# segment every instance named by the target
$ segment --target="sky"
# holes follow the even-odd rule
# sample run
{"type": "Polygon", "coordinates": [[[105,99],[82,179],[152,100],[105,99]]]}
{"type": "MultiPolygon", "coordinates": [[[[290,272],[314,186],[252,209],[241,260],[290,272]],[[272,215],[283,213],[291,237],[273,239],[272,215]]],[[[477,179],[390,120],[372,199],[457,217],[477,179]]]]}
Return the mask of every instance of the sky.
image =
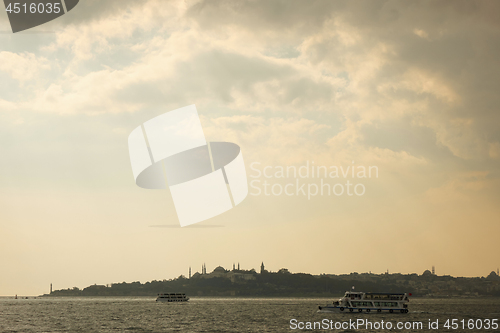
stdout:
{"type": "Polygon", "coordinates": [[[500,2],[491,1],[251,1],[82,0],[72,11],[54,21],[13,35],[5,11],[0,16],[0,295],[37,295],[49,292],[50,284],[59,289],[111,283],[170,279],[200,270],[204,262],[209,272],[220,265],[228,269],[239,262],[242,269],[259,268],[262,261],[270,272],[286,267],[292,272],[343,274],[356,272],[420,274],[435,265],[437,275],[486,276],[500,265],[500,111],[500,2]],[[169,190],[145,190],[135,185],[126,140],[133,129],[153,117],[195,103],[207,141],[229,141],[240,145],[251,191],[245,200],[232,210],[191,227],[180,228],[169,190]],[[377,173],[365,178],[347,173],[338,177],[280,177],[279,169],[324,166],[329,170],[349,170],[376,167],[377,173]],[[342,195],[303,195],[296,187],[320,186],[322,181],[346,189],[342,195]],[[290,183],[294,195],[264,193],[264,180],[277,192],[290,183]],[[358,194],[348,195],[346,181],[358,186],[358,194]]]}

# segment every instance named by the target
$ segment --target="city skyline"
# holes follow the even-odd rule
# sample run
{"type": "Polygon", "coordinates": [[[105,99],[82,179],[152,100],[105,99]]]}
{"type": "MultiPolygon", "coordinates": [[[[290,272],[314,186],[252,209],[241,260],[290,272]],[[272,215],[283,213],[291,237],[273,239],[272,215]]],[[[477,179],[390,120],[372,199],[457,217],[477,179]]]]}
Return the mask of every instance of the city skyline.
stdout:
{"type": "MultiPolygon", "coordinates": [[[[179,278],[182,276],[189,279],[196,275],[210,275],[215,272],[219,268],[223,268],[227,272],[233,272],[237,271],[248,272],[253,272],[257,274],[262,274],[262,269],[260,270],[253,267],[248,269],[240,269],[240,263],[238,262],[238,266],[236,267],[234,262],[232,269],[226,269],[223,265],[218,265],[213,268],[213,270],[207,269],[205,263],[202,264],[200,271],[192,271],[190,265],[188,268],[188,274],[186,275],[182,274],[175,278],[179,278]]],[[[460,278],[460,277],[447,274],[438,275],[435,271],[435,265],[430,268],[420,273],[414,272],[410,273],[392,272],[388,269],[384,272],[374,272],[370,271],[364,272],[357,272],[341,273],[335,274],[329,273],[311,274],[316,276],[326,275],[329,276],[343,276],[355,274],[366,275],[378,275],[395,274],[410,275],[415,274],[422,276],[428,273],[438,276],[450,276],[456,278],[460,278]]],[[[300,273],[309,274],[308,272],[290,272],[286,267],[282,267],[275,270],[265,270],[265,272],[274,273],[284,270],[292,274],[300,273]]],[[[479,277],[486,277],[492,272],[500,276],[500,268],[497,267],[496,271],[493,270],[481,276],[470,277],[472,278],[479,277]]],[[[114,283],[121,283],[119,282],[113,282],[111,283],[101,283],[101,285],[111,286],[114,283]]],[[[50,293],[52,293],[52,282],[50,285],[50,293]]],[[[159,280],[157,279],[151,279],[146,282],[152,281],[159,280]]],[[[264,267],[263,261],[260,267],[264,267]]],[[[122,281],[130,283],[134,281],[122,281]]],[[[73,287],[79,287],[78,285],[73,287]]]]}
{"type": "Polygon", "coordinates": [[[306,273],[294,273],[285,268],[273,272],[265,269],[262,262],[260,272],[254,269],[249,270],[225,269],[221,266],[216,267],[212,272],[206,272],[206,266],[202,264],[202,275],[198,271],[192,276],[187,277],[183,275],[173,279],[153,280],[144,283],[138,282],[125,282],[102,285],[95,284],[81,288],[76,287],[59,290],[51,291],[50,296],[68,296],[72,297],[85,296],[152,296],[165,290],[175,290],[194,296],[309,296],[323,297],[343,294],[347,290],[351,289],[375,292],[405,292],[418,297],[461,297],[500,296],[500,277],[494,270],[486,277],[454,277],[447,275],[440,276],[426,269],[422,274],[405,274],[384,272],[380,274],[366,273],[354,273],[337,275],[333,274],[326,274],[314,275],[306,273]]]}

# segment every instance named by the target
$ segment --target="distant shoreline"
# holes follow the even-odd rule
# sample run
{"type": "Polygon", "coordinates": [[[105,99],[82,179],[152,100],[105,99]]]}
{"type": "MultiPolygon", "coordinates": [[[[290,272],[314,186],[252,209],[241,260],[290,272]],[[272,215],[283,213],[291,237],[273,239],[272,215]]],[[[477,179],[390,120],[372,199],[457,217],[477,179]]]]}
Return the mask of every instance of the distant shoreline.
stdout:
{"type": "MultiPolygon", "coordinates": [[[[257,296],[253,297],[245,296],[188,296],[192,299],[325,299],[329,300],[333,298],[341,297],[342,295],[337,296],[257,296]]],[[[18,296],[18,300],[48,299],[53,298],[51,299],[64,298],[133,298],[140,298],[155,299],[157,296],[127,296],[123,295],[109,296],[70,296],[71,295],[57,296],[42,294],[44,295],[32,296],[18,296]]],[[[411,299],[473,299],[496,298],[500,298],[500,296],[484,295],[480,296],[436,296],[432,297],[426,296],[411,296],[411,299]]],[[[0,296],[0,299],[15,299],[15,296],[0,296]]]]}
{"type": "Polygon", "coordinates": [[[461,298],[500,297],[500,277],[493,271],[486,277],[480,277],[468,278],[436,275],[427,270],[422,275],[414,274],[386,273],[382,274],[362,273],[353,273],[346,275],[313,275],[305,273],[290,273],[285,267],[277,272],[266,271],[262,265],[260,274],[253,270],[226,270],[220,266],[210,273],[196,273],[188,278],[181,275],[175,279],[145,282],[116,283],[105,285],[92,285],[82,289],[75,287],[63,290],[56,290],[45,296],[49,297],[58,296],[120,296],[133,297],[137,296],[154,297],[159,293],[170,292],[181,292],[194,297],[282,297],[337,298],[353,288],[357,291],[373,292],[408,293],[414,297],[437,298],[461,298]]]}

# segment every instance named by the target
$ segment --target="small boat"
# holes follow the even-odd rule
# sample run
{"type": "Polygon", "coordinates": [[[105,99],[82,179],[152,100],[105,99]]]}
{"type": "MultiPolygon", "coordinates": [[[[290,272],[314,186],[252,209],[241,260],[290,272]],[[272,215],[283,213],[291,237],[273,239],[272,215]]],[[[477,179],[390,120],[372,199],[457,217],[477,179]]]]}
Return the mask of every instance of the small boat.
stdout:
{"type": "Polygon", "coordinates": [[[387,312],[392,313],[396,312],[403,313],[408,313],[408,307],[409,297],[412,294],[402,293],[371,293],[348,291],[343,297],[326,306],[319,306],[319,310],[323,311],[342,312],[366,312],[368,313],[372,311],[380,313],[381,312],[387,312]]]}
{"type": "Polygon", "coordinates": [[[183,293],[159,293],[156,302],[186,302],[190,299],[183,293]]]}

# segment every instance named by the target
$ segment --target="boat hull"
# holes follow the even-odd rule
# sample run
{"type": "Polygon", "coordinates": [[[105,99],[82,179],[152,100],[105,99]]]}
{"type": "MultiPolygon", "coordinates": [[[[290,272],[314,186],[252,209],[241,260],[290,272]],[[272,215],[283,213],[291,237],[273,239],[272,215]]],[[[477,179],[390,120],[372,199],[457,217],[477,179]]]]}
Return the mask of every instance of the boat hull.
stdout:
{"type": "Polygon", "coordinates": [[[383,313],[381,312],[388,313],[408,313],[408,308],[387,308],[365,307],[345,307],[328,305],[326,306],[319,306],[319,310],[323,312],[349,313],[383,313]]]}
{"type": "Polygon", "coordinates": [[[190,299],[189,298],[181,299],[168,299],[162,298],[158,298],[157,297],[156,302],[175,303],[182,302],[186,302],[190,299]]]}
{"type": "Polygon", "coordinates": [[[162,293],[157,296],[156,302],[176,303],[181,302],[186,302],[190,299],[183,293],[162,293]]]}

